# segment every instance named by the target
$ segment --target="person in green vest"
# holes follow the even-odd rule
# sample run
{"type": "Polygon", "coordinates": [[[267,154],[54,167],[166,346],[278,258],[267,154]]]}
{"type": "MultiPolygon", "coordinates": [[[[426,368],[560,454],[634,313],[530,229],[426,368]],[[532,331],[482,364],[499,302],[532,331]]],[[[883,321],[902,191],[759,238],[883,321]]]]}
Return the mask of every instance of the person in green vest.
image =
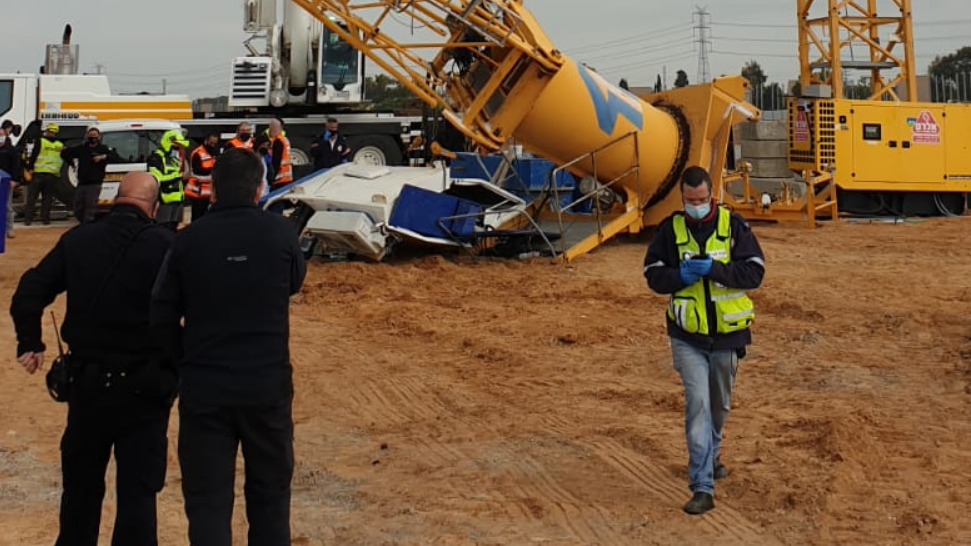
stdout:
{"type": "Polygon", "coordinates": [[[158,148],[149,157],[147,163],[149,172],[155,177],[159,184],[159,208],[156,214],[156,222],[175,231],[183,219],[185,198],[184,183],[188,175],[188,170],[186,166],[186,151],[189,146],[189,142],[179,130],[169,130],[162,135],[158,148]]]}
{"type": "Polygon", "coordinates": [[[31,181],[27,186],[27,194],[24,212],[24,225],[31,225],[35,213],[37,198],[41,198],[40,218],[44,225],[50,224],[50,214],[58,184],[60,179],[63,162],[61,155],[64,145],[57,138],[60,128],[56,123],[47,123],[44,127],[42,136],[33,149],[25,164],[25,170],[32,172],[31,181]]]}
{"type": "Polygon", "coordinates": [[[765,271],[764,255],[753,232],[741,217],[718,205],[713,198],[713,184],[708,172],[700,167],[688,167],[681,176],[680,186],[684,209],[673,214],[659,226],[645,257],[643,271],[649,287],[657,293],[670,296],[666,314],[667,330],[671,343],[674,369],[680,374],[685,394],[685,424],[688,454],[689,487],[694,495],[683,508],[688,514],[699,515],[714,508],[714,481],[729,476],[729,470],[720,460],[723,427],[731,407],[731,396],[739,360],[745,356],[746,347],[752,342],[750,329],[755,317],[753,304],[745,292],[760,287],[765,271]]]}

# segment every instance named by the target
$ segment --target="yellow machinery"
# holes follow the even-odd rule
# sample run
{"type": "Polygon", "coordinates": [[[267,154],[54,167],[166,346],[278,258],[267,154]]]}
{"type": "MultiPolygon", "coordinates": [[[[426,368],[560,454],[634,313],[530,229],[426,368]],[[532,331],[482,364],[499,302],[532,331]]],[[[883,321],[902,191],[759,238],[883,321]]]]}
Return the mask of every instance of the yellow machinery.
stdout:
{"type": "Polygon", "coordinates": [[[732,124],[744,119],[757,119],[758,111],[744,101],[747,82],[741,77],[718,78],[712,83],[639,98],[609,83],[590,68],[576,64],[555,48],[521,0],[293,0],[429,104],[441,110],[444,116],[482,151],[494,152],[513,142],[558,164],[567,165],[572,174],[594,180],[589,196],[592,200],[606,188],[621,196],[619,204],[585,222],[561,209],[556,220],[564,229],[563,255],[568,259],[587,252],[618,233],[634,233],[656,224],[682,205],[676,183],[686,165],[705,165],[720,183],[732,124]],[[381,30],[383,23],[406,16],[427,39],[404,44],[381,30]]]}
{"type": "Polygon", "coordinates": [[[919,214],[958,214],[965,209],[965,193],[971,190],[971,105],[910,102],[917,96],[910,0],[797,0],[801,71],[801,96],[788,101],[789,145],[789,167],[804,174],[814,192],[839,188],[839,210],[854,213],[904,215],[919,214]],[[864,100],[845,99],[845,83],[850,70],[868,74],[870,96],[864,100]],[[892,6],[896,16],[879,15],[878,8],[892,6]]]}

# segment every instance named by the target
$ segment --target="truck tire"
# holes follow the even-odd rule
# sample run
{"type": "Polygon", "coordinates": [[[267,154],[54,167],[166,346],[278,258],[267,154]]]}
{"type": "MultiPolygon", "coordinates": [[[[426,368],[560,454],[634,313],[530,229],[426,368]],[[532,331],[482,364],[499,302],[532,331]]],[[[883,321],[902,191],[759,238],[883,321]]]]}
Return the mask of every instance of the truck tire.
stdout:
{"type": "Polygon", "coordinates": [[[284,212],[297,233],[302,250],[304,254],[304,258],[308,260],[314,256],[319,245],[317,238],[306,232],[306,227],[311,217],[316,211],[306,203],[298,202],[284,212]]]}
{"type": "Polygon", "coordinates": [[[388,135],[365,135],[363,136],[348,136],[348,144],[352,151],[352,160],[357,163],[361,163],[373,165],[383,165],[398,166],[402,164],[403,156],[400,146],[388,135]]]}

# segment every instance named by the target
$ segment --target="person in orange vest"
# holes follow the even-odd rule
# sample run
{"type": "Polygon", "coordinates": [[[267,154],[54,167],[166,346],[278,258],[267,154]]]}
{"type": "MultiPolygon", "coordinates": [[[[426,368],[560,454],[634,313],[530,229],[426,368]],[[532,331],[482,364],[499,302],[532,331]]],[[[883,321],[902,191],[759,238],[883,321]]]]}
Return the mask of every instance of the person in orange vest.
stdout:
{"type": "Polygon", "coordinates": [[[226,143],[226,148],[237,148],[253,149],[254,145],[253,132],[253,127],[249,122],[243,121],[238,125],[236,135],[226,143]]]}
{"type": "Polygon", "coordinates": [[[203,143],[197,147],[191,152],[189,160],[190,173],[185,190],[185,194],[191,204],[191,221],[195,221],[205,214],[210,204],[211,192],[211,173],[220,150],[219,145],[219,133],[211,132],[206,137],[203,143]]]}
{"type": "Polygon", "coordinates": [[[273,190],[293,182],[293,176],[291,154],[291,146],[283,131],[282,122],[278,119],[274,119],[269,122],[268,133],[267,133],[270,146],[270,154],[272,158],[272,170],[274,176],[270,183],[270,189],[273,190]]]}

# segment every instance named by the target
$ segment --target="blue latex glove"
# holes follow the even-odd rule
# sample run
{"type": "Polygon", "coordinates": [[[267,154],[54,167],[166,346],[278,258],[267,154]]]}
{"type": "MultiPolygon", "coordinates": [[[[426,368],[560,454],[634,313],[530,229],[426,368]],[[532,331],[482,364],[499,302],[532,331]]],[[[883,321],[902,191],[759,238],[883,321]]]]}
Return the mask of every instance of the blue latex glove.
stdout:
{"type": "Polygon", "coordinates": [[[688,266],[689,270],[701,277],[707,276],[710,272],[712,265],[712,259],[709,255],[704,258],[694,258],[683,261],[688,266]]]}
{"type": "Polygon", "coordinates": [[[679,272],[680,279],[687,287],[700,281],[702,277],[691,269],[689,265],[690,260],[684,260],[681,264],[679,272]]]}

